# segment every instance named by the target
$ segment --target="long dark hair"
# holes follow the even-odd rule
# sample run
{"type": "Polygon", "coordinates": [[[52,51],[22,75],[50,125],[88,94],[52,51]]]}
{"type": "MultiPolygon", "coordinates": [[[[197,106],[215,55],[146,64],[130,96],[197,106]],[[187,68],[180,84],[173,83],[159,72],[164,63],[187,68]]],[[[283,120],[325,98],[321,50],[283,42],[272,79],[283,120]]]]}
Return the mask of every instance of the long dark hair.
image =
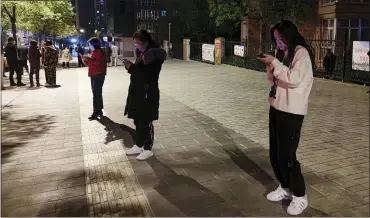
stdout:
{"type": "Polygon", "coordinates": [[[101,41],[97,38],[95,37],[93,37],[89,39],[88,42],[89,43],[94,47],[94,49],[99,51],[103,54],[104,58],[105,61],[109,60],[108,59],[106,52],[103,50],[101,46],[102,46],[102,45],[101,41]]]}
{"type": "Polygon", "coordinates": [[[134,33],[133,38],[134,40],[135,38],[144,43],[148,43],[148,47],[159,47],[159,44],[153,40],[153,39],[149,32],[145,30],[138,30],[138,31],[134,33]]]}
{"type": "Polygon", "coordinates": [[[275,24],[275,26],[271,28],[271,39],[276,49],[277,45],[274,35],[274,31],[277,30],[282,37],[282,39],[287,46],[288,48],[288,55],[284,62],[284,52],[279,49],[278,50],[276,57],[281,61],[283,61],[284,65],[290,67],[294,57],[296,47],[299,45],[307,49],[308,52],[311,60],[312,65],[312,69],[315,70],[316,69],[314,52],[312,47],[307,43],[303,36],[299,33],[298,29],[294,23],[288,20],[283,20],[275,24]]]}
{"type": "Polygon", "coordinates": [[[89,43],[97,50],[97,49],[101,49],[101,43],[99,39],[95,37],[93,37],[89,39],[88,42],[89,43]]]}

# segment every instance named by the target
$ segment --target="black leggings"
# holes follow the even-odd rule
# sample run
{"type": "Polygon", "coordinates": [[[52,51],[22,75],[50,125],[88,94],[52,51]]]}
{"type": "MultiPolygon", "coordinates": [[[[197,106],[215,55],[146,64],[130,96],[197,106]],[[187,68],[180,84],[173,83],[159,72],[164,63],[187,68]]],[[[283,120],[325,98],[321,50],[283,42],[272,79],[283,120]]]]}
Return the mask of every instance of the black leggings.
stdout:
{"type": "Polygon", "coordinates": [[[297,115],[280,111],[270,106],[269,121],[270,149],[270,161],[276,177],[282,187],[288,189],[297,197],[301,197],[305,195],[305,184],[303,176],[301,172],[300,164],[297,160],[296,153],[298,147],[304,116],[302,115],[297,115]]]}
{"type": "Polygon", "coordinates": [[[154,130],[153,121],[135,120],[134,119],[134,123],[136,127],[136,145],[139,147],[144,147],[145,150],[151,150],[153,146],[154,140],[154,130]]]}
{"type": "Polygon", "coordinates": [[[104,110],[102,91],[103,93],[103,87],[105,79],[105,74],[97,74],[99,75],[94,75],[90,77],[91,81],[91,87],[93,95],[93,108],[94,112],[101,111],[103,108],[104,110]]]}

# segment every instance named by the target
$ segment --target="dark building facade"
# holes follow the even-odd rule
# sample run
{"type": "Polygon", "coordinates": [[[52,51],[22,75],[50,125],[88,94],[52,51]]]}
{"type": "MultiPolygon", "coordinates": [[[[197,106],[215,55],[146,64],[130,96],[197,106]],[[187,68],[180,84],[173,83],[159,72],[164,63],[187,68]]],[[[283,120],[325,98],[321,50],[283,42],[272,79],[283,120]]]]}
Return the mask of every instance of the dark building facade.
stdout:
{"type": "Polygon", "coordinates": [[[326,40],[344,40],[346,32],[349,41],[364,40],[370,40],[370,0],[319,0],[319,9],[318,14],[320,18],[320,29],[321,37],[326,40]]]}
{"type": "Polygon", "coordinates": [[[107,0],[108,23],[108,28],[111,32],[113,36],[127,37],[131,37],[134,33],[136,31],[135,18],[135,10],[136,0],[107,0]]]}
{"type": "Polygon", "coordinates": [[[94,0],[95,12],[95,24],[96,30],[101,31],[103,35],[106,35],[107,33],[107,20],[108,14],[106,8],[106,0],[94,0]]]}
{"type": "Polygon", "coordinates": [[[158,41],[168,40],[169,36],[170,21],[169,17],[171,8],[174,1],[162,0],[136,0],[135,11],[135,22],[136,30],[144,29],[150,32],[154,39],[158,41]]]}
{"type": "Polygon", "coordinates": [[[204,7],[208,9],[207,0],[123,0],[107,0],[108,14],[113,17],[113,21],[109,21],[110,25],[113,25],[114,35],[119,35],[125,37],[132,36],[135,31],[142,29],[144,29],[151,33],[154,39],[160,43],[164,40],[170,40],[172,42],[182,43],[182,39],[184,36],[184,29],[195,24],[199,26],[209,26],[204,24],[200,20],[198,23],[198,18],[201,17],[205,20],[203,15],[198,11],[205,11],[204,7]]]}
{"type": "Polygon", "coordinates": [[[81,29],[88,30],[90,29],[95,30],[95,25],[94,27],[95,19],[95,6],[91,0],[71,0],[71,2],[75,9],[76,16],[75,20],[76,24],[76,29],[81,29]]]}

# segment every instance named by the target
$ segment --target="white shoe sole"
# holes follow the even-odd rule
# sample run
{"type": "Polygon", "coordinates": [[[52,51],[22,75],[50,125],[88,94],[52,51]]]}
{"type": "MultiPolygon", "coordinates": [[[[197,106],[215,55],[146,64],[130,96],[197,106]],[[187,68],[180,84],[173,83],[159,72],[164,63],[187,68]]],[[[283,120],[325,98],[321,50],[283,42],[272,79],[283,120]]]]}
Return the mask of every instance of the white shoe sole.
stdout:
{"type": "Polygon", "coordinates": [[[126,155],[136,155],[140,154],[143,150],[135,152],[126,152],[126,155]]]}
{"type": "Polygon", "coordinates": [[[308,203],[303,210],[299,213],[290,213],[287,209],[287,213],[290,215],[295,216],[302,214],[304,211],[308,206],[308,203]]]}
{"type": "Polygon", "coordinates": [[[278,202],[284,200],[292,200],[292,197],[290,196],[285,196],[283,199],[279,200],[274,200],[267,198],[267,197],[266,195],[266,199],[272,202],[278,202]]]}
{"type": "Polygon", "coordinates": [[[145,158],[140,158],[139,155],[136,159],[140,161],[146,160],[147,159],[153,156],[155,154],[153,154],[149,155],[149,156],[145,158]]]}

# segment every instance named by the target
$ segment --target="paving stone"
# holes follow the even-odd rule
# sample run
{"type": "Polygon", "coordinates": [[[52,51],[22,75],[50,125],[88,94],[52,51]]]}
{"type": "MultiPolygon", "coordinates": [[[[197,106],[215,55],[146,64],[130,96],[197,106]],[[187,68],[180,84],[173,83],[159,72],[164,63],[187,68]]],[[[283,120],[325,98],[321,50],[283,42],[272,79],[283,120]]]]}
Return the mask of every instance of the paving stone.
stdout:
{"type": "MultiPolygon", "coordinates": [[[[57,89],[29,89],[18,93],[15,100],[2,110],[2,135],[6,136],[2,144],[2,181],[2,215],[67,216],[286,216],[285,206],[267,201],[264,195],[277,186],[268,158],[268,109],[266,94],[269,88],[262,73],[226,66],[212,66],[193,62],[167,61],[161,74],[161,98],[160,119],[155,122],[155,157],[140,163],[133,157],[126,157],[125,150],[134,145],[134,124],[123,116],[129,76],[122,73],[123,68],[110,68],[104,89],[105,114],[107,118],[97,121],[87,121],[92,109],[92,98],[89,79],[86,75],[86,68],[58,71],[58,80],[64,85],[57,89]]],[[[368,139],[368,98],[363,87],[319,80],[315,81],[310,101],[309,112],[305,119],[298,155],[304,174],[310,206],[302,216],[331,216],[339,215],[368,216],[367,204],[369,200],[368,187],[369,170],[368,139]]]]}
{"type": "Polygon", "coordinates": [[[351,211],[357,214],[359,215],[357,216],[369,217],[369,205],[367,204],[359,206],[358,206],[348,209],[351,211]]]}
{"type": "Polygon", "coordinates": [[[354,195],[333,194],[322,198],[318,198],[316,199],[312,202],[310,204],[312,207],[317,209],[323,212],[328,214],[336,212],[341,210],[348,209],[349,209],[358,205],[362,205],[365,204],[365,203],[361,197],[354,195]]]}
{"type": "Polygon", "coordinates": [[[345,192],[345,189],[344,189],[337,185],[332,182],[328,181],[320,183],[316,184],[310,186],[324,195],[329,195],[339,193],[345,192]]]}
{"type": "Polygon", "coordinates": [[[2,216],[6,216],[23,217],[34,217],[39,216],[45,214],[49,214],[55,212],[55,206],[56,202],[47,202],[49,203],[36,204],[28,206],[21,207],[19,208],[15,208],[3,211],[2,212],[2,216]]]}
{"type": "Polygon", "coordinates": [[[161,204],[157,204],[151,205],[152,210],[154,215],[158,217],[186,217],[187,215],[178,208],[172,204],[170,203],[163,203],[161,204]]]}

